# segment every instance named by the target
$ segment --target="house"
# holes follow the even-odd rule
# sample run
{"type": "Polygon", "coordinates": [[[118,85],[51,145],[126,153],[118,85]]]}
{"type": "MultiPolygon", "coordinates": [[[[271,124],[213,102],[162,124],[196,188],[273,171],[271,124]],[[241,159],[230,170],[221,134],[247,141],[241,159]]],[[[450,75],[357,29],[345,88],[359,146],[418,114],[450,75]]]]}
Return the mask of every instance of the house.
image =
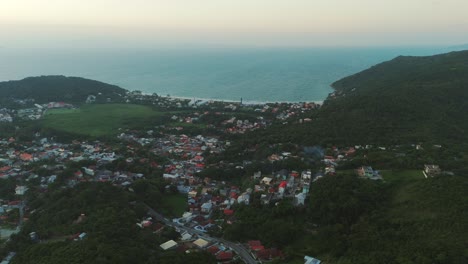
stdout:
{"type": "Polygon", "coordinates": [[[18,195],[24,195],[25,193],[28,189],[26,186],[16,186],[15,190],[15,194],[18,195]]]}
{"type": "Polygon", "coordinates": [[[232,260],[233,256],[233,252],[231,251],[223,251],[221,252],[216,255],[216,259],[219,261],[227,261],[232,260]]]}
{"type": "Polygon", "coordinates": [[[259,172],[254,173],[253,177],[255,180],[260,179],[262,174],[261,171],[257,171],[259,172]]]}
{"type": "Polygon", "coordinates": [[[205,248],[209,243],[209,242],[201,238],[198,239],[193,242],[193,244],[200,248],[205,248]]]}
{"type": "Polygon", "coordinates": [[[23,161],[31,161],[33,160],[33,156],[31,154],[27,153],[23,153],[21,154],[20,155],[20,159],[23,161]]]}
{"type": "Polygon", "coordinates": [[[320,264],[321,262],[321,261],[315,258],[309,256],[305,256],[304,259],[305,263],[303,264],[320,264]]]}
{"type": "Polygon", "coordinates": [[[368,166],[363,166],[357,169],[357,173],[360,177],[371,178],[378,177],[378,171],[373,170],[372,167],[368,166]]]}
{"type": "Polygon", "coordinates": [[[264,250],[264,246],[262,245],[260,241],[256,240],[250,240],[252,241],[248,241],[248,244],[251,251],[257,251],[264,250]]]}
{"type": "Polygon", "coordinates": [[[424,165],[424,171],[423,171],[426,177],[433,177],[441,174],[441,170],[439,166],[437,165],[424,165]]]}
{"type": "Polygon", "coordinates": [[[278,191],[280,194],[284,194],[285,191],[287,186],[287,182],[286,181],[282,181],[279,186],[278,191]]]}
{"type": "Polygon", "coordinates": [[[83,240],[87,235],[87,233],[82,233],[77,237],[81,240],[83,240]]]}
{"type": "Polygon", "coordinates": [[[228,209],[224,209],[223,213],[225,214],[223,215],[230,216],[234,214],[234,210],[228,209]]]}
{"type": "Polygon", "coordinates": [[[174,240],[170,240],[160,245],[160,247],[164,250],[168,250],[174,248],[178,245],[174,240]]]}
{"type": "Polygon", "coordinates": [[[310,170],[306,170],[308,171],[303,171],[301,175],[302,179],[305,180],[311,180],[312,176],[312,174],[310,170]]]}
{"type": "Polygon", "coordinates": [[[188,197],[189,197],[193,198],[197,196],[197,191],[195,190],[191,190],[193,191],[188,192],[188,197]]]}
{"type": "Polygon", "coordinates": [[[83,173],[82,172],[78,170],[79,171],[77,171],[74,173],[75,177],[80,178],[84,177],[83,176],[83,173]]]}
{"type": "Polygon", "coordinates": [[[172,181],[175,180],[176,180],[180,177],[177,175],[167,174],[163,174],[163,178],[166,180],[172,181]]]}
{"type": "Polygon", "coordinates": [[[244,203],[247,205],[249,204],[250,200],[250,194],[247,192],[244,193],[239,196],[238,195],[237,201],[239,204],[244,203]]]}
{"type": "Polygon", "coordinates": [[[306,204],[305,203],[306,195],[305,193],[300,193],[296,195],[295,198],[295,202],[297,206],[302,205],[306,204]]]}
{"type": "Polygon", "coordinates": [[[212,246],[207,249],[207,251],[213,255],[215,255],[221,250],[215,245],[212,246]]]}
{"type": "Polygon", "coordinates": [[[92,95],[89,95],[86,100],[86,103],[94,103],[96,100],[96,96],[92,95]]]}
{"type": "Polygon", "coordinates": [[[184,241],[186,241],[192,239],[192,235],[190,233],[186,232],[184,232],[181,236],[181,240],[184,241]]]}
{"type": "Polygon", "coordinates": [[[94,170],[90,168],[82,167],[82,168],[85,172],[87,175],[94,176],[95,172],[94,170]]]}
{"type": "Polygon", "coordinates": [[[270,185],[273,179],[269,177],[264,177],[261,181],[261,183],[268,185],[270,185]]]}
{"type": "Polygon", "coordinates": [[[258,260],[265,261],[266,261],[278,258],[282,258],[283,256],[282,252],[280,250],[272,248],[273,249],[263,249],[255,252],[255,254],[258,260]]]}
{"type": "Polygon", "coordinates": [[[209,202],[205,202],[207,203],[202,204],[201,208],[201,212],[204,213],[208,214],[210,213],[212,209],[212,205],[211,201],[209,202]]]}

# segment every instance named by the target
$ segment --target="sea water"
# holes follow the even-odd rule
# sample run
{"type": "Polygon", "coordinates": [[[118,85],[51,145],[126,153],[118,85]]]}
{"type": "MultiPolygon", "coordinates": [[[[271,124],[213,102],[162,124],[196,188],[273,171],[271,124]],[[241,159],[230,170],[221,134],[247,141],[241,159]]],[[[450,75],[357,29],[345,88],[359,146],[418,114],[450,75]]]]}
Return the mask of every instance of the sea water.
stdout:
{"type": "Polygon", "coordinates": [[[303,101],[323,101],[332,90],[330,84],[339,79],[400,55],[410,55],[414,56],[431,55],[448,51],[446,47],[386,47],[334,48],[248,48],[226,49],[222,48],[208,49],[141,49],[137,50],[127,49],[114,50],[96,49],[17,49],[3,46],[0,50],[0,81],[21,79],[29,76],[54,75],[79,76],[117,85],[130,90],[139,90],[143,92],[182,97],[233,100],[269,102],[284,101],[298,102],[303,101]]]}

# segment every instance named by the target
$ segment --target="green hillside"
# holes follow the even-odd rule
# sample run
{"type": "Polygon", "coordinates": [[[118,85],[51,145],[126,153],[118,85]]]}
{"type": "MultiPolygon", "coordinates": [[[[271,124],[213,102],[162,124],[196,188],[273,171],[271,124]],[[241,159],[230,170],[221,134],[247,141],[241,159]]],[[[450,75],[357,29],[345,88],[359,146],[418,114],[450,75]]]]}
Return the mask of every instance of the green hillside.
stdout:
{"type": "Polygon", "coordinates": [[[329,98],[322,111],[320,118],[326,119],[333,128],[338,130],[345,136],[344,141],[365,141],[369,142],[408,141],[448,141],[455,142],[466,139],[468,126],[468,51],[464,51],[426,57],[399,57],[338,81],[332,85],[337,91],[336,99],[329,98]]]}
{"type": "Polygon", "coordinates": [[[311,115],[313,122],[302,124],[279,124],[272,129],[257,132],[253,135],[247,135],[244,140],[246,144],[262,142],[272,143],[277,142],[289,142],[313,145],[318,144],[327,145],[380,144],[386,145],[416,143],[429,143],[449,145],[459,145],[468,138],[468,51],[463,51],[425,57],[398,57],[390,61],[379,64],[361,72],[338,81],[332,84],[337,91],[328,97],[320,111],[311,115]]]}
{"type": "Polygon", "coordinates": [[[97,81],[76,77],[54,76],[42,76],[38,77],[31,77],[15,81],[0,82],[0,105],[10,104],[12,99],[34,99],[36,103],[46,103],[56,101],[63,101],[71,103],[84,103],[89,94],[99,97],[96,99],[105,101],[108,97],[113,101],[119,101],[126,92],[126,90],[117,86],[104,83],[97,81]]]}

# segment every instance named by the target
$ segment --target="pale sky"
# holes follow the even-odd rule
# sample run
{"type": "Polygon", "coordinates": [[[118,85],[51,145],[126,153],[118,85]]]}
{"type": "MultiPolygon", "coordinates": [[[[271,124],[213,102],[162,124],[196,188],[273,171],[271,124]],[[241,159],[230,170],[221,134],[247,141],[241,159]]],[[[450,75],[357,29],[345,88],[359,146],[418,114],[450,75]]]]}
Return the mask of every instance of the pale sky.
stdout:
{"type": "Polygon", "coordinates": [[[81,46],[149,47],[157,45],[217,45],[300,46],[431,45],[454,45],[468,43],[468,0],[212,0],[0,0],[0,47],[12,47],[51,46],[58,47],[81,46]]]}

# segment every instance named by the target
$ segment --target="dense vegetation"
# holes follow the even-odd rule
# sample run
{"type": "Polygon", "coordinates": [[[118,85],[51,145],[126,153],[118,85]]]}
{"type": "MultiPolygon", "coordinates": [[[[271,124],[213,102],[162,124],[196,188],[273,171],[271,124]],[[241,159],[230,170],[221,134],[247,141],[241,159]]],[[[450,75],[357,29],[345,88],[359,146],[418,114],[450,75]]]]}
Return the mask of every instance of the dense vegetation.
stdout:
{"type": "Polygon", "coordinates": [[[33,213],[18,235],[13,236],[8,249],[19,252],[12,263],[132,263],[212,263],[214,259],[206,253],[180,254],[176,252],[167,253],[159,251],[159,245],[169,239],[175,239],[179,236],[175,231],[169,228],[159,235],[153,234],[152,229],[140,229],[136,224],[146,212],[138,209],[138,204],[132,205],[133,200],[130,194],[109,184],[103,183],[87,183],[78,185],[72,189],[61,189],[44,194],[44,196],[31,201],[30,206],[38,211],[33,213]],[[86,231],[87,235],[83,240],[75,241],[69,239],[72,235],[86,231]],[[36,232],[40,242],[33,242],[29,236],[29,232],[36,232]],[[79,220],[81,214],[85,215],[84,219],[79,220]]]}
{"type": "Polygon", "coordinates": [[[468,139],[468,51],[463,51],[425,57],[398,57],[390,61],[379,64],[359,73],[335,82],[333,86],[336,90],[336,95],[328,98],[319,112],[311,116],[312,122],[299,125],[290,124],[282,125],[250,135],[246,136],[245,140],[249,142],[292,142],[308,144],[337,144],[342,145],[365,144],[395,144],[429,142],[437,144],[458,144],[468,139]]]}
{"type": "Polygon", "coordinates": [[[334,83],[333,86],[343,95],[325,105],[323,117],[329,120],[342,128],[342,134],[349,140],[360,139],[365,135],[366,140],[379,142],[386,138],[391,140],[408,141],[436,141],[455,143],[466,139],[468,126],[468,107],[467,103],[468,95],[468,51],[463,51],[427,57],[398,57],[391,61],[380,64],[367,70],[334,83]]]}
{"type": "Polygon", "coordinates": [[[387,183],[369,181],[345,174],[340,174],[334,177],[326,177],[312,184],[310,199],[305,207],[294,208],[288,201],[283,201],[278,204],[265,207],[259,204],[258,197],[254,197],[252,205],[236,207],[238,220],[235,224],[226,226],[225,236],[234,240],[260,239],[268,245],[285,249],[289,257],[286,262],[298,261],[305,255],[313,255],[326,262],[343,264],[352,263],[441,263],[466,263],[468,259],[468,221],[468,214],[465,209],[468,208],[468,179],[461,177],[451,176],[427,179],[422,178],[404,177],[412,172],[397,172],[389,174],[387,183]]]}
{"type": "Polygon", "coordinates": [[[114,101],[120,101],[126,93],[126,90],[117,86],[104,83],[97,81],[76,77],[54,76],[42,76],[40,77],[31,77],[16,81],[0,82],[0,105],[11,105],[13,99],[34,99],[36,103],[58,102],[62,101],[70,103],[84,103],[89,95],[95,95],[98,101],[107,101],[107,97],[114,101]]]}

